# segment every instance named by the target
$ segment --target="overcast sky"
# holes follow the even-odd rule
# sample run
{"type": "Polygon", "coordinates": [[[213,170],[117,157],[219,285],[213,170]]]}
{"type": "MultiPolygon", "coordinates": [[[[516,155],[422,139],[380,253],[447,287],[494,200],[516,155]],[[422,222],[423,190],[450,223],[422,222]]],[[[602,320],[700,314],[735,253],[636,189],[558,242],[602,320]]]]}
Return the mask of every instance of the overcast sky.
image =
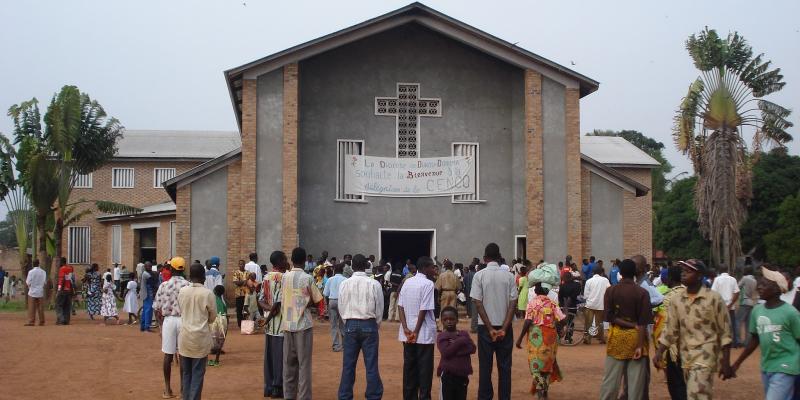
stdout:
{"type": "MultiPolygon", "coordinates": [[[[222,71],[403,7],[408,1],[259,1],[255,0],[175,1],[69,1],[5,1],[0,16],[0,110],[35,96],[45,104],[63,84],[74,84],[97,100],[128,129],[236,130],[236,123],[222,71]]],[[[684,48],[685,38],[709,25],[723,34],[736,30],[783,72],[787,86],[771,100],[796,111],[789,119],[798,125],[800,109],[800,1],[772,1],[769,6],[750,1],[501,1],[430,1],[425,4],[450,16],[600,81],[599,90],[581,100],[581,133],[597,129],[636,129],[667,144],[667,156],[678,172],[692,169],[686,158],[674,150],[671,134],[673,114],[690,83],[698,74],[684,48]]],[[[0,131],[10,135],[13,123],[4,114],[0,118],[0,131]]],[[[789,147],[792,154],[798,154],[800,138],[789,147]]],[[[789,132],[798,137],[797,128],[789,132]]]]}

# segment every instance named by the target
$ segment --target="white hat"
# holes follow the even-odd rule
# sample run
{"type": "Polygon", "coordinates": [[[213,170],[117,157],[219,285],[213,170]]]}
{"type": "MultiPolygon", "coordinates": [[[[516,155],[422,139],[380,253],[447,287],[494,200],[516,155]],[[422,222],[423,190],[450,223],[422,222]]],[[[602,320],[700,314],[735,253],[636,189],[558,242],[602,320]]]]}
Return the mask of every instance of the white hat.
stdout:
{"type": "Polygon", "coordinates": [[[156,265],[152,265],[151,270],[153,272],[157,272],[157,267],[156,265]]]}
{"type": "Polygon", "coordinates": [[[788,290],[788,283],[785,277],[781,272],[777,271],[773,271],[762,266],[762,273],[765,279],[767,279],[777,283],[782,293],[786,293],[788,290]]]}

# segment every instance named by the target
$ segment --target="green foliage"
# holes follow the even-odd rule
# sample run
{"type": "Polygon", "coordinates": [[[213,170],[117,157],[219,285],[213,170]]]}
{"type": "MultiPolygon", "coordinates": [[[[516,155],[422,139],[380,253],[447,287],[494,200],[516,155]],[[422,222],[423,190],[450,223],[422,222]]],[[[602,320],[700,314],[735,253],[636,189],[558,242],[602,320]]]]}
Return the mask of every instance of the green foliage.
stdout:
{"type": "Polygon", "coordinates": [[[788,155],[784,152],[777,149],[769,153],[760,155],[758,162],[753,165],[753,198],[748,213],[748,218],[742,229],[743,251],[748,252],[753,251],[753,256],[757,259],[764,259],[768,256],[764,241],[766,235],[774,229],[779,216],[779,207],[784,199],[800,191],[800,157],[788,155]]]}
{"type": "Polygon", "coordinates": [[[661,204],[655,211],[658,224],[654,229],[654,241],[657,248],[662,250],[672,259],[698,258],[707,260],[710,254],[709,243],[703,239],[699,231],[696,212],[693,205],[694,199],[694,186],[696,182],[695,176],[675,181],[668,192],[667,191],[661,204]]]}
{"type": "Polygon", "coordinates": [[[13,248],[17,246],[17,242],[16,231],[14,221],[10,212],[6,214],[6,218],[2,221],[0,221],[0,246],[7,248],[13,248]]]}
{"type": "Polygon", "coordinates": [[[609,136],[622,137],[657,160],[661,165],[652,171],[652,185],[653,202],[660,202],[665,194],[667,184],[667,180],[665,175],[671,172],[673,167],[663,155],[664,144],[644,135],[640,132],[633,130],[623,130],[619,131],[607,130],[595,130],[586,136],[609,136]]]}
{"type": "Polygon", "coordinates": [[[800,265],[800,252],[796,251],[800,248],[800,192],[796,195],[791,195],[785,198],[778,208],[778,218],[773,231],[765,236],[765,243],[767,252],[770,262],[785,266],[795,266],[800,265]]]}

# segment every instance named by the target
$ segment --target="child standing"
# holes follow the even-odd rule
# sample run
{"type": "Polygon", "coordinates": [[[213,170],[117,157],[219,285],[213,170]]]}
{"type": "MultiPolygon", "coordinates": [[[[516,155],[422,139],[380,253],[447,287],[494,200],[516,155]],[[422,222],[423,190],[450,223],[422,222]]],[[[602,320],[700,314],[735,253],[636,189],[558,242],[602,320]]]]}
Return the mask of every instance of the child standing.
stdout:
{"type": "Polygon", "coordinates": [[[780,295],[788,291],[788,282],[781,273],[762,267],[762,276],[757,285],[757,290],[761,299],[765,300],[765,304],[758,304],[752,310],[749,322],[749,328],[752,338],[743,352],[732,366],[734,374],[743,362],[757,347],[761,346],[761,359],[760,363],[765,394],[765,398],[769,400],[781,400],[795,398],[795,383],[800,373],[800,343],[800,314],[793,306],[782,301],[780,295]]]}
{"type": "Polygon", "coordinates": [[[216,318],[210,327],[212,339],[212,345],[211,354],[215,354],[215,360],[208,360],[208,366],[220,366],[219,359],[226,337],[228,328],[227,309],[227,305],[224,299],[225,288],[221,284],[214,287],[213,294],[214,292],[215,297],[217,316],[216,318]]]}
{"type": "Polygon", "coordinates": [[[556,356],[558,345],[558,335],[556,329],[556,322],[563,320],[565,316],[557,304],[548,297],[549,290],[560,282],[558,268],[552,264],[547,264],[533,271],[529,276],[536,296],[529,301],[527,306],[524,325],[516,342],[516,347],[522,349],[521,342],[526,336],[528,341],[528,356],[530,371],[533,377],[531,392],[541,399],[547,398],[550,383],[560,381],[562,377],[557,363],[556,356]]]}
{"type": "Polygon", "coordinates": [[[441,400],[465,400],[467,395],[467,389],[469,381],[468,377],[472,374],[471,355],[476,352],[476,347],[467,331],[457,331],[456,327],[458,320],[457,310],[451,306],[447,306],[442,309],[440,316],[445,330],[437,335],[437,343],[441,356],[440,362],[436,372],[441,380],[441,400]]]}
{"type": "Polygon", "coordinates": [[[107,324],[107,321],[112,318],[116,320],[118,325],[120,323],[116,303],[115,285],[113,284],[111,275],[106,275],[104,284],[102,290],[102,296],[101,315],[104,319],[104,324],[107,324]]]}
{"type": "Polygon", "coordinates": [[[123,309],[123,311],[128,313],[128,321],[127,325],[134,325],[138,320],[136,314],[139,308],[137,291],[138,285],[136,281],[136,273],[134,272],[129,275],[126,287],[125,298],[123,309]]]}

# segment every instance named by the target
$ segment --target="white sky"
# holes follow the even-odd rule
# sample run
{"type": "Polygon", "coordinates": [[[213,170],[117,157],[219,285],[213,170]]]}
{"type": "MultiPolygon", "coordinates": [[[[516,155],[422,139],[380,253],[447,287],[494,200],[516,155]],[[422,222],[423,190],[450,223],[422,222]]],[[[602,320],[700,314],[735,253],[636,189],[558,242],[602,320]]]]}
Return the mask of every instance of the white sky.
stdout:
{"type": "MultiPolygon", "coordinates": [[[[222,71],[324,35],[407,5],[409,1],[275,1],[241,0],[190,1],[69,1],[5,1],[0,14],[0,110],[35,96],[45,105],[63,84],[74,84],[97,100],[128,129],[236,130],[236,123],[222,71]]],[[[762,52],[785,74],[786,88],[770,99],[795,111],[790,121],[799,124],[800,48],[800,1],[773,1],[767,6],[748,1],[672,1],[652,2],[630,1],[485,1],[429,0],[425,5],[600,81],[600,89],[581,101],[581,133],[597,129],[636,129],[667,144],[667,157],[676,168],[675,173],[692,169],[688,161],[674,150],[671,137],[672,117],[690,82],[698,75],[683,45],[686,38],[708,26],[723,34],[735,30],[747,38],[756,52],[762,52]]],[[[12,121],[4,115],[0,119],[0,132],[11,135],[12,121]]],[[[800,144],[790,144],[790,152],[797,155],[800,144]]],[[[797,127],[789,131],[797,137],[797,127]]]]}

